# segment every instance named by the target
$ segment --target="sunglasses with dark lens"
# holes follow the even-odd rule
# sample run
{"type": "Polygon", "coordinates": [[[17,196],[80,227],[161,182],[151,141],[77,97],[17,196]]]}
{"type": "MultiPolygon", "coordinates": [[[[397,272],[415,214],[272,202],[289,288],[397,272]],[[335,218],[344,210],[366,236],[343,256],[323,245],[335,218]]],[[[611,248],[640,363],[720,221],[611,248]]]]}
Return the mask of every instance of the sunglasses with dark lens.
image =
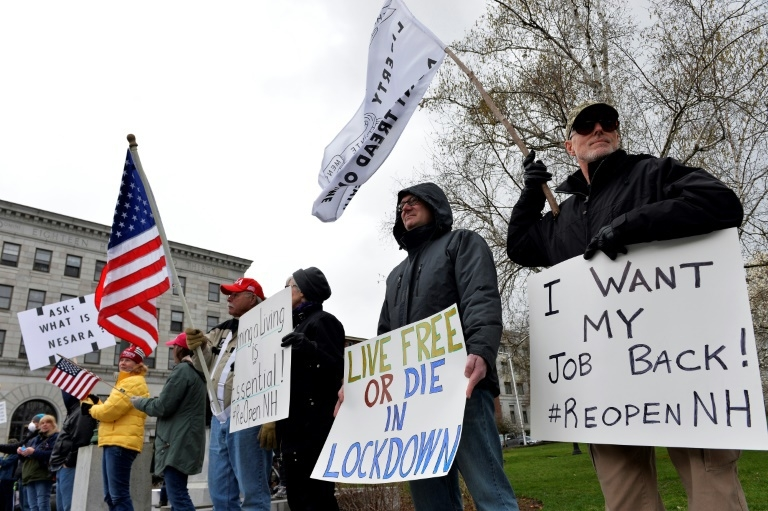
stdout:
{"type": "Polygon", "coordinates": [[[619,125],[619,119],[599,119],[597,120],[591,120],[581,121],[573,126],[573,131],[583,136],[589,135],[593,132],[595,125],[599,123],[604,132],[612,132],[618,129],[619,125]]]}

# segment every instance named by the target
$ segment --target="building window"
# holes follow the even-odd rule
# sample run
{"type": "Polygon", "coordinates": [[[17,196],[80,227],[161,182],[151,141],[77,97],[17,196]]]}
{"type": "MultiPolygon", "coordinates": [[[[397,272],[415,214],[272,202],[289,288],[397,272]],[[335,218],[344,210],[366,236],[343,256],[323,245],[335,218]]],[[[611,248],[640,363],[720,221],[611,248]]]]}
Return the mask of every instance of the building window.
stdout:
{"type": "Polygon", "coordinates": [[[38,248],[35,253],[35,256],[33,264],[33,270],[47,273],[50,271],[50,267],[52,256],[52,251],[38,248]]]}
{"type": "Polygon", "coordinates": [[[87,353],[85,354],[83,359],[84,363],[93,364],[100,364],[100,356],[101,352],[102,351],[98,350],[93,352],[87,353]]]}
{"type": "Polygon", "coordinates": [[[183,324],[184,316],[183,312],[177,311],[171,311],[170,331],[175,332],[183,332],[183,324]]]}
{"type": "Polygon", "coordinates": [[[119,364],[120,355],[125,349],[129,347],[130,344],[126,341],[121,339],[119,343],[115,345],[115,351],[113,364],[116,366],[119,364]]]}
{"type": "Polygon", "coordinates": [[[6,331],[4,330],[0,330],[0,355],[1,357],[4,350],[5,339],[6,335],[6,331]]]}
{"type": "Polygon", "coordinates": [[[1,285],[0,283],[0,309],[10,309],[11,302],[13,290],[13,286],[1,285]]]}
{"type": "Polygon", "coordinates": [[[63,293],[62,292],[60,301],[64,301],[69,300],[75,298],[77,298],[77,295],[74,295],[63,293]]]}
{"type": "Polygon", "coordinates": [[[21,359],[27,359],[27,355],[25,345],[23,340],[23,336],[22,335],[20,346],[18,358],[21,359]]]}
{"type": "Polygon", "coordinates": [[[208,301],[215,302],[220,302],[220,287],[218,283],[209,282],[208,287],[208,301]]]}
{"type": "Polygon", "coordinates": [[[504,382],[504,390],[505,394],[512,394],[512,386],[510,382],[504,382]]]}
{"type": "Polygon", "coordinates": [[[514,408],[510,408],[510,418],[513,424],[514,423],[516,422],[516,416],[514,408]]]}
{"type": "Polygon", "coordinates": [[[219,324],[219,317],[217,316],[207,316],[207,324],[206,326],[207,330],[205,331],[209,332],[216,326],[219,324]]]}
{"type": "Polygon", "coordinates": [[[528,415],[526,410],[523,410],[522,412],[523,418],[523,422],[526,424],[528,424],[528,415]]]}
{"type": "MultiPolygon", "coordinates": [[[[182,290],[182,291],[186,296],[186,277],[178,276],[179,284],[182,290]]],[[[179,290],[177,286],[173,286],[173,295],[179,295],[179,290]]]]}
{"type": "Polygon", "coordinates": [[[168,363],[168,369],[170,370],[174,368],[176,364],[173,353],[175,348],[171,347],[169,348],[168,363]]]}
{"type": "Polygon", "coordinates": [[[524,387],[522,383],[518,383],[517,385],[516,383],[517,394],[520,395],[524,395],[524,387]]]}
{"type": "Polygon", "coordinates": [[[106,265],[106,261],[98,261],[97,259],[95,266],[94,277],[93,281],[98,282],[100,279],[103,269],[106,265]]]}
{"type": "Polygon", "coordinates": [[[18,266],[19,257],[20,251],[20,245],[18,244],[8,242],[4,242],[3,245],[2,254],[0,257],[0,264],[14,267],[18,266]]]}
{"type": "Polygon", "coordinates": [[[153,369],[155,368],[156,364],[156,355],[157,351],[155,350],[150,355],[145,358],[144,358],[143,362],[148,368],[153,369]]]}
{"type": "Polygon", "coordinates": [[[33,309],[38,307],[42,307],[45,303],[45,298],[46,292],[44,291],[30,289],[29,291],[27,303],[26,310],[33,309]]]}
{"type": "Polygon", "coordinates": [[[66,276],[78,278],[80,277],[80,272],[82,263],[82,259],[80,256],[66,255],[66,262],[64,274],[66,276]]]}

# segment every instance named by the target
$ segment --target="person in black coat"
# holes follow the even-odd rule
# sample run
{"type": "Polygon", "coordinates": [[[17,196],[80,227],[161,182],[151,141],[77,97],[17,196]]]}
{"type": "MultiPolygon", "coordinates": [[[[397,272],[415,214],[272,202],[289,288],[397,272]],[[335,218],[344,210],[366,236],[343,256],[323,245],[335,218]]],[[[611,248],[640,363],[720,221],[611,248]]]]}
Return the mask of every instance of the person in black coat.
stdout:
{"type": "MultiPolygon", "coordinates": [[[[344,328],[335,316],[323,310],[322,303],[331,296],[331,289],[324,274],[316,267],[296,270],[287,280],[286,287],[291,287],[294,330],[283,338],[281,346],[291,346],[291,397],[288,417],[276,423],[277,441],[280,447],[285,473],[288,503],[291,511],[306,511],[315,510],[332,511],[340,509],[334,495],[335,486],[334,482],[311,479],[310,475],[319,457],[334,420],[334,410],[343,376],[343,358],[345,338],[344,328]]],[[[264,424],[260,438],[263,447],[270,447],[266,439],[272,425],[264,424]]]]}
{"type": "MultiPolygon", "coordinates": [[[[523,162],[525,186],[510,218],[507,241],[507,254],[518,265],[535,267],[555,265],[578,255],[590,260],[598,250],[613,260],[628,252],[628,244],[682,238],[740,226],[743,216],[743,209],[736,194],[723,183],[702,169],[688,166],[671,158],[656,158],[650,155],[629,154],[620,149],[619,114],[613,106],[603,102],[588,102],[570,111],[566,131],[565,150],[575,158],[579,167],[556,191],[570,195],[560,205],[560,214],[555,218],[551,212],[542,215],[545,199],[541,185],[553,177],[541,160],[536,160],[533,150],[523,162]]],[[[641,511],[664,509],[657,487],[654,446],[590,444],[590,453],[605,500],[606,509],[641,511]]],[[[692,510],[742,511],[748,508],[736,469],[740,450],[667,447],[668,454],[679,475],[688,496],[688,508],[692,510]]]]}
{"type": "MultiPolygon", "coordinates": [[[[61,430],[52,451],[50,461],[50,471],[56,474],[56,511],[70,511],[71,507],[75,470],[79,448],[89,444],[97,425],[97,421],[88,415],[82,415],[80,400],[66,392],[62,390],[62,398],[67,411],[61,430]]],[[[98,402],[98,396],[92,395],[87,398],[92,404],[98,402]]]]}

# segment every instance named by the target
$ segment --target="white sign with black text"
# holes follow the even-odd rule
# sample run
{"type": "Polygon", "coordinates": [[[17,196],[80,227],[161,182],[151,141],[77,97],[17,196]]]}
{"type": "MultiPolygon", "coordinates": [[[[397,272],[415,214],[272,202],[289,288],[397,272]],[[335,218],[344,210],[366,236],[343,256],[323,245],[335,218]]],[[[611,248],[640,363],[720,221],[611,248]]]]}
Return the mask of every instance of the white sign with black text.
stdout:
{"type": "Polygon", "coordinates": [[[629,246],[629,253],[612,261],[599,251],[591,261],[577,256],[529,278],[530,315],[532,436],[538,439],[612,444],[747,449],[768,449],[768,433],[755,342],[741,253],[736,228],[702,236],[629,246]]]}
{"type": "Polygon", "coordinates": [[[94,303],[94,294],[82,296],[17,313],[29,364],[32,370],[56,363],[56,354],[72,359],[77,356],[100,350],[115,345],[115,337],[97,324],[98,312],[94,303]]]}

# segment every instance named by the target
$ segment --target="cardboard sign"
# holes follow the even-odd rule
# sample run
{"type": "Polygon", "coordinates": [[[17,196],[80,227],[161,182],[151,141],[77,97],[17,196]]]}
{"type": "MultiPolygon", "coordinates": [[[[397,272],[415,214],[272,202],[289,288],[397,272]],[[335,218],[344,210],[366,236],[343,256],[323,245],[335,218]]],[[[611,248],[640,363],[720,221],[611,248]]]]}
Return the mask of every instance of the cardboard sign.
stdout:
{"type": "Polygon", "coordinates": [[[94,304],[94,294],[83,296],[17,313],[29,364],[32,370],[56,363],[56,354],[71,358],[115,345],[115,337],[97,324],[98,312],[94,304]]]}
{"type": "Polygon", "coordinates": [[[538,439],[614,444],[747,449],[768,449],[768,436],[760,376],[745,278],[736,228],[703,236],[629,246],[629,253],[611,261],[600,251],[589,262],[578,256],[529,278],[531,340],[532,436],[538,439]]]}
{"type": "Polygon", "coordinates": [[[453,305],[440,313],[364,342],[345,348],[344,400],[322,452],[312,474],[312,478],[347,483],[379,483],[421,479],[445,475],[452,465],[461,436],[467,380],[464,376],[467,354],[457,306],[453,305]]]}
{"type": "Polygon", "coordinates": [[[290,398],[291,348],[281,348],[282,338],[293,330],[291,300],[291,288],[285,288],[244,314],[239,320],[235,367],[234,383],[230,413],[230,433],[288,417],[290,398]]]}

